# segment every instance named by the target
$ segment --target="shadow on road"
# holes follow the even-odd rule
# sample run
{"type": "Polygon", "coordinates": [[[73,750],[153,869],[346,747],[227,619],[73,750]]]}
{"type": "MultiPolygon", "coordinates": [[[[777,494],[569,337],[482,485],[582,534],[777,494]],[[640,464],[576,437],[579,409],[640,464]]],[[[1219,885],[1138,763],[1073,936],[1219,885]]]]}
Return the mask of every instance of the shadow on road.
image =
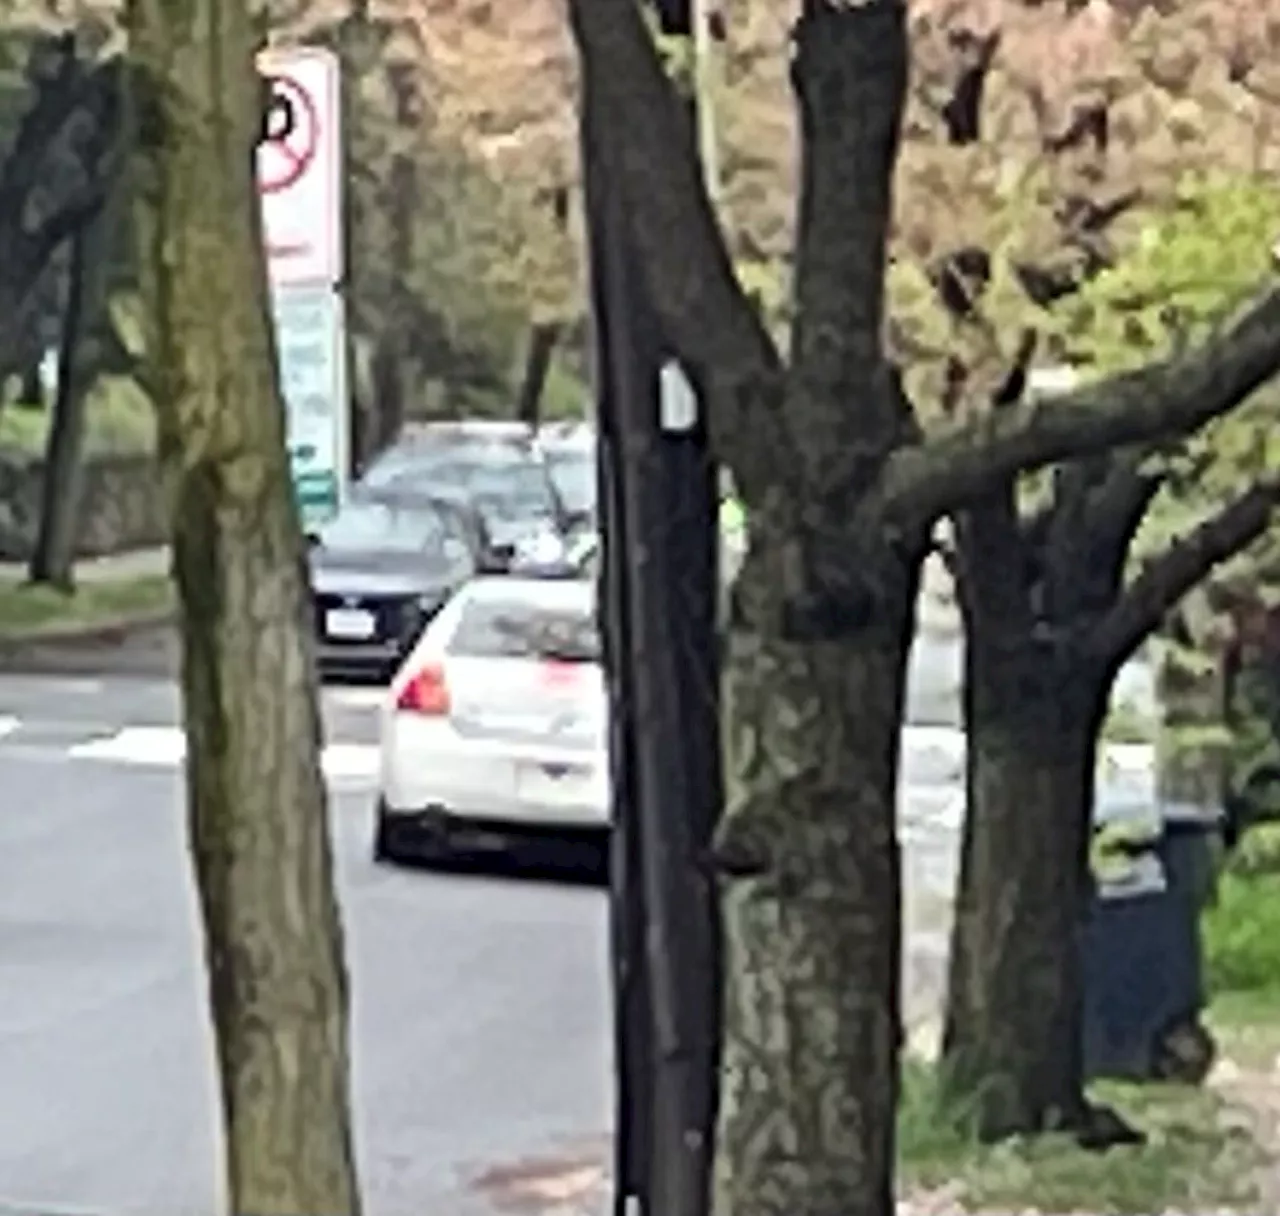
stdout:
{"type": "Polygon", "coordinates": [[[447,859],[433,859],[429,861],[384,863],[406,872],[445,873],[526,883],[554,883],[562,885],[603,888],[609,884],[608,844],[548,839],[515,843],[501,852],[454,850],[447,859]]]}

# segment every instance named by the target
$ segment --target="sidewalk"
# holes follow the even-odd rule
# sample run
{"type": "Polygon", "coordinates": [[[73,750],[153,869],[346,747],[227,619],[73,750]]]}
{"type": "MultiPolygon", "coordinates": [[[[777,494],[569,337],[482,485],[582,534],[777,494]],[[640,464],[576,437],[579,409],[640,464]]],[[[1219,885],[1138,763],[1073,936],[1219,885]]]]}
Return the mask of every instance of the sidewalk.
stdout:
{"type": "MultiPolygon", "coordinates": [[[[169,572],[170,556],[169,550],[167,546],[138,550],[76,561],[74,569],[76,583],[102,583],[165,575],[169,572]]],[[[0,561],[0,582],[26,582],[29,567],[25,562],[0,561]]]]}
{"type": "Polygon", "coordinates": [[[7,665],[16,659],[35,660],[38,648],[71,643],[119,644],[122,639],[141,630],[156,630],[174,618],[174,590],[169,574],[170,558],[168,549],[161,547],[77,562],[73,570],[74,594],[66,594],[50,586],[34,586],[29,583],[27,563],[0,562],[0,649],[7,665]]]}

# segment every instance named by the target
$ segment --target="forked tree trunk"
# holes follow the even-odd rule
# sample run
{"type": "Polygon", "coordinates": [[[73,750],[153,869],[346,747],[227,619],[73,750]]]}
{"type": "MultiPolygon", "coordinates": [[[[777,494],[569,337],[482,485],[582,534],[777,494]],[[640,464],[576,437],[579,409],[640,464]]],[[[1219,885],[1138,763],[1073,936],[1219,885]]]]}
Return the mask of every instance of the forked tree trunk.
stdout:
{"type": "MultiPolygon", "coordinates": [[[[715,1185],[716,1216],[889,1216],[894,1210],[893,1182],[900,1037],[900,867],[895,825],[895,794],[904,676],[915,589],[899,585],[869,624],[854,634],[831,639],[789,640],[778,631],[749,632],[737,621],[730,631],[725,659],[726,807],[719,847],[720,864],[731,873],[722,888],[726,996],[715,1185]]],[[[755,553],[749,556],[738,588],[759,572],[755,553]]]]}
{"type": "Polygon", "coordinates": [[[130,7],[129,47],[142,108],[141,269],[151,310],[147,349],[160,426],[164,473],[172,497],[174,568],[179,596],[190,843],[201,907],[222,1098],[229,1211],[257,1216],[352,1216],[359,1211],[350,1129],[347,988],[319,749],[318,681],[309,628],[304,548],[285,449],[285,420],[275,370],[252,152],[260,122],[251,6],[208,0],[141,0],[130,7]]]}
{"type": "Polygon", "coordinates": [[[1106,684],[1100,674],[1073,668],[1059,655],[1029,639],[987,638],[970,637],[967,661],[968,800],[950,966],[941,1073],[955,1111],[974,1121],[976,1133],[987,1140],[1078,1124],[1085,1112],[1083,1088],[1081,927],[1087,911],[1089,825],[1098,731],[1105,706],[1106,684]]]}

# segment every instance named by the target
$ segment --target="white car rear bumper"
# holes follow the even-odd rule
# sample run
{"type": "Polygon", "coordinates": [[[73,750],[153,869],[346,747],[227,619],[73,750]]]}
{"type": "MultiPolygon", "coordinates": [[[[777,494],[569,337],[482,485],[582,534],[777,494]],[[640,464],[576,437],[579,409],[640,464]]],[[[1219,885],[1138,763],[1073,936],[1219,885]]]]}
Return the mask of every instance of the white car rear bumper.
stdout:
{"type": "Polygon", "coordinates": [[[589,828],[606,827],[610,820],[610,798],[606,755],[598,751],[558,749],[533,745],[497,743],[460,737],[446,722],[416,720],[406,715],[396,715],[383,722],[381,789],[385,815],[410,817],[429,811],[468,821],[544,827],[589,828]]]}

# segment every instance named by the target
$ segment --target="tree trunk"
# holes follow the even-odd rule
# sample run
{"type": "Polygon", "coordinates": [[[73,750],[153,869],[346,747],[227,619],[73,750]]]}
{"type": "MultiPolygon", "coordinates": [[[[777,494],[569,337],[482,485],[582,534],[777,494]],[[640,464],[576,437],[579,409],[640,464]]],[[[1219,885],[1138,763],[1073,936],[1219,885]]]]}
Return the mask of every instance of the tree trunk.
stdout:
{"type": "Polygon", "coordinates": [[[966,812],[944,1028],[942,1070],[949,1097],[983,1140],[1078,1124],[1085,1111],[1081,1049],[1083,997],[1080,929],[1087,910],[1089,829],[1098,731],[1105,706],[1106,684],[1099,674],[1069,669],[1059,656],[1032,640],[971,636],[967,658],[965,711],[969,750],[966,812]]]}
{"type": "Polygon", "coordinates": [[[1257,824],[1280,822],[1280,611],[1259,605],[1238,627],[1238,638],[1230,653],[1225,677],[1226,724],[1229,735],[1228,821],[1225,825],[1228,843],[1234,845],[1242,834],[1257,824]]]}
{"type": "Polygon", "coordinates": [[[371,390],[365,409],[359,411],[362,429],[357,438],[360,464],[363,468],[380,452],[397,438],[404,424],[411,379],[407,353],[398,338],[391,334],[383,334],[375,343],[371,361],[371,390]]]}
{"type": "Polygon", "coordinates": [[[42,409],[46,407],[46,393],[41,367],[43,351],[39,351],[24,362],[20,370],[20,381],[17,400],[24,405],[34,409],[42,409]]]}
{"type": "Polygon", "coordinates": [[[895,1117],[900,1043],[900,866],[895,824],[895,796],[904,677],[918,568],[891,570],[875,617],[856,631],[816,637],[817,631],[744,624],[742,600],[754,587],[779,581],[756,542],[740,574],[724,663],[727,804],[715,851],[724,881],[721,902],[726,993],[715,1187],[717,1216],[889,1216],[894,1210],[895,1117]]]}
{"type": "Polygon", "coordinates": [[[83,448],[89,390],[92,384],[94,332],[105,319],[106,291],[110,251],[107,244],[113,229],[112,217],[104,206],[73,239],[69,271],[69,287],[59,352],[57,385],[45,456],[39,529],[29,571],[31,581],[72,591],[83,482],[83,448]]]}
{"type": "Polygon", "coordinates": [[[540,322],[532,325],[516,403],[516,419],[535,429],[539,424],[542,399],[552,360],[560,335],[561,325],[553,322],[540,322]]]}
{"type": "Polygon", "coordinates": [[[146,344],[160,425],[163,471],[172,497],[174,568],[179,596],[190,840],[202,916],[221,1089],[230,1211],[258,1216],[353,1216],[359,1209],[350,1128],[347,987],[319,748],[318,680],[310,633],[304,545],[285,450],[285,416],[276,374],[252,151],[260,124],[251,6],[207,0],[140,0],[130,7],[129,48],[142,116],[141,266],[151,325],[146,344]]]}

